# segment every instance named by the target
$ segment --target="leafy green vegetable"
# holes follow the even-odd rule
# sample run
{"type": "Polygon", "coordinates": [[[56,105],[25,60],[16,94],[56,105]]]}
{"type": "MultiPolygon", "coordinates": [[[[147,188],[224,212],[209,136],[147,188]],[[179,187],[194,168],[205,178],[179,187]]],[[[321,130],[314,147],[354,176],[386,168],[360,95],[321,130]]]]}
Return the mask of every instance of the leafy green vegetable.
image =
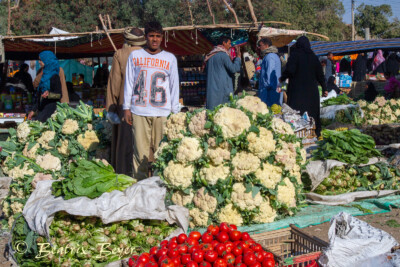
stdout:
{"type": "Polygon", "coordinates": [[[343,94],[336,97],[328,99],[321,103],[323,107],[334,105],[341,105],[352,104],[356,104],[356,102],[349,98],[346,94],[343,94]]]}
{"type": "Polygon", "coordinates": [[[81,159],[76,162],[71,164],[71,171],[67,179],[57,181],[52,184],[53,192],[54,196],[64,196],[65,199],[69,199],[82,196],[85,196],[92,199],[100,196],[105,192],[110,192],[114,190],[118,190],[123,191],[137,181],[133,178],[122,174],[116,174],[111,165],[106,165],[101,161],[92,161],[81,159]]]}

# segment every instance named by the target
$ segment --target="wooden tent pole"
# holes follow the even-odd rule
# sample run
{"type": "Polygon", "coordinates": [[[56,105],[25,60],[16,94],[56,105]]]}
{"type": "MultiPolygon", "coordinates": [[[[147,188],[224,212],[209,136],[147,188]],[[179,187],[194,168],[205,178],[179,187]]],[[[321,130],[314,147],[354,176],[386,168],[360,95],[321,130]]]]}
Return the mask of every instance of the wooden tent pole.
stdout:
{"type": "Polygon", "coordinates": [[[191,6],[189,0],[185,1],[187,2],[188,7],[191,20],[192,24],[193,26],[194,24],[194,20],[193,15],[191,10],[191,6]]]}
{"type": "Polygon", "coordinates": [[[210,14],[212,18],[213,23],[215,26],[215,17],[212,11],[211,6],[209,0],[207,0],[207,3],[210,14]]]}
{"type": "Polygon", "coordinates": [[[11,10],[17,9],[19,6],[19,0],[17,0],[13,7],[11,7],[11,0],[8,0],[8,22],[7,31],[7,35],[11,35],[11,10]]]}
{"type": "Polygon", "coordinates": [[[256,16],[254,12],[253,6],[251,0],[247,0],[249,8],[254,24],[257,25],[257,20],[256,16]]]}
{"type": "Polygon", "coordinates": [[[117,51],[117,49],[115,45],[108,32],[107,27],[106,27],[102,17],[100,13],[99,16],[99,17],[104,30],[107,36],[113,47],[115,52],[117,51]]]}
{"type": "Polygon", "coordinates": [[[239,24],[239,21],[236,13],[234,9],[228,4],[227,0],[222,0],[228,9],[234,16],[236,23],[237,24],[239,24]]]}
{"type": "Polygon", "coordinates": [[[111,20],[110,21],[110,17],[107,13],[107,17],[109,28],[110,29],[112,29],[111,20]]]}

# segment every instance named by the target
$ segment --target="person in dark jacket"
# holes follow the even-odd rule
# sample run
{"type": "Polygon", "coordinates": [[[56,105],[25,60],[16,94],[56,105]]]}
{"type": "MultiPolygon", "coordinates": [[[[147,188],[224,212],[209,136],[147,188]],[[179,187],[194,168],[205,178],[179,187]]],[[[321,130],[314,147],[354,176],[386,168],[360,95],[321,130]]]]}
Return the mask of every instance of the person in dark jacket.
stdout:
{"type": "Polygon", "coordinates": [[[353,76],[352,80],[355,81],[361,81],[365,80],[365,77],[367,73],[367,59],[364,53],[360,53],[357,57],[357,58],[353,64],[352,68],[353,70],[353,76]]]}
{"type": "Polygon", "coordinates": [[[327,91],[330,92],[332,90],[334,90],[338,95],[342,93],[342,92],[336,84],[336,80],[334,76],[330,76],[328,79],[327,84],[327,91]]]}
{"type": "Polygon", "coordinates": [[[386,72],[388,73],[389,77],[395,76],[399,74],[399,63],[396,57],[397,57],[395,53],[391,53],[386,61],[386,72]]]}
{"type": "Polygon", "coordinates": [[[335,66],[333,59],[333,54],[332,52],[328,52],[327,57],[325,69],[325,78],[327,82],[329,78],[330,77],[335,75],[335,70],[334,66],[335,66]]]}
{"type": "Polygon", "coordinates": [[[18,72],[14,75],[14,79],[24,87],[23,89],[31,93],[34,91],[32,78],[30,74],[28,73],[29,67],[28,65],[24,63],[24,64],[21,65],[18,72]]]}
{"type": "Polygon", "coordinates": [[[366,85],[367,89],[364,94],[364,98],[365,100],[370,102],[375,100],[375,99],[378,94],[378,93],[373,83],[371,82],[370,82],[366,85]]]}
{"type": "Polygon", "coordinates": [[[56,110],[57,104],[62,98],[62,87],[61,80],[59,75],[60,71],[60,68],[58,60],[52,51],[44,51],[39,54],[39,60],[43,62],[44,66],[43,69],[43,73],[40,79],[39,85],[37,89],[37,101],[34,106],[32,111],[29,113],[28,117],[29,121],[36,113],[36,120],[41,122],[45,122],[54,112],[56,110]]]}
{"type": "Polygon", "coordinates": [[[350,75],[351,75],[351,58],[349,56],[345,56],[341,59],[340,64],[340,71],[341,73],[346,72],[350,75]]]}
{"type": "Polygon", "coordinates": [[[308,37],[302,36],[297,41],[293,50],[290,55],[286,68],[280,79],[281,83],[289,77],[289,82],[287,90],[288,100],[288,104],[290,107],[303,113],[307,111],[309,116],[313,117],[316,123],[316,134],[320,136],[321,127],[320,116],[320,97],[318,88],[318,84],[320,84],[325,95],[327,95],[327,91],[325,79],[321,64],[318,58],[311,49],[311,47],[308,37]]]}

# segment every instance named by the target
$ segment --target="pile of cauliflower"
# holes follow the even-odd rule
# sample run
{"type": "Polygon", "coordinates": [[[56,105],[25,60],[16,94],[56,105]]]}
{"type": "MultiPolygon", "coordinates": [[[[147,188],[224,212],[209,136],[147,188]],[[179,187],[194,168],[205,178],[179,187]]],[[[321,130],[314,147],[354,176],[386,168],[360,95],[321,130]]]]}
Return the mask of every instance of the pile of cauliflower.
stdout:
{"type": "Polygon", "coordinates": [[[360,100],[357,102],[364,114],[364,123],[371,125],[376,125],[390,123],[397,123],[400,119],[400,99],[393,99],[387,100],[382,96],[376,98],[371,104],[363,100],[360,100]]]}
{"type": "Polygon", "coordinates": [[[167,121],[162,142],[155,154],[156,160],[155,166],[158,174],[165,182],[169,189],[166,200],[167,205],[175,204],[189,208],[190,228],[203,227],[213,223],[227,222],[238,225],[245,225],[257,223],[269,223],[280,217],[294,214],[301,199],[301,171],[306,162],[306,153],[302,147],[301,140],[297,138],[291,126],[273,115],[265,104],[257,97],[244,95],[240,98],[232,98],[230,103],[218,106],[213,110],[197,110],[192,113],[183,113],[171,114],[167,121]]]}
{"type": "Polygon", "coordinates": [[[59,105],[55,113],[44,124],[36,121],[26,121],[18,125],[17,130],[11,129],[10,136],[8,140],[2,144],[3,150],[1,154],[1,168],[4,175],[12,178],[9,195],[2,201],[2,209],[3,213],[8,220],[8,226],[5,220],[2,224],[3,228],[7,227],[11,227],[16,215],[21,212],[24,205],[38,182],[44,179],[36,177],[46,177],[46,179],[62,179],[68,174],[69,164],[71,160],[86,159],[91,158],[96,154],[96,150],[102,141],[101,136],[91,123],[100,124],[96,121],[91,121],[83,120],[71,107],[59,105]]]}

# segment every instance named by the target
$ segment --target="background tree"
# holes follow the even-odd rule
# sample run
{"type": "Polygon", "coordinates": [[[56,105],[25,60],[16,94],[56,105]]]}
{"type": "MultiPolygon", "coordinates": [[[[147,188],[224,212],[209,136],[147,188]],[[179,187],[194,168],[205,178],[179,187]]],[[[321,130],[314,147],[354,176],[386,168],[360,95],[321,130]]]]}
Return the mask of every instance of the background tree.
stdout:
{"type": "MultiPolygon", "coordinates": [[[[388,18],[392,16],[392,9],[390,5],[385,4],[378,6],[376,6],[361,4],[357,9],[355,16],[355,24],[357,32],[360,36],[364,36],[364,29],[368,27],[370,28],[370,34],[372,38],[378,37],[385,33],[385,32],[391,25],[388,18]]],[[[390,35],[390,31],[386,33],[390,35]]]]}

